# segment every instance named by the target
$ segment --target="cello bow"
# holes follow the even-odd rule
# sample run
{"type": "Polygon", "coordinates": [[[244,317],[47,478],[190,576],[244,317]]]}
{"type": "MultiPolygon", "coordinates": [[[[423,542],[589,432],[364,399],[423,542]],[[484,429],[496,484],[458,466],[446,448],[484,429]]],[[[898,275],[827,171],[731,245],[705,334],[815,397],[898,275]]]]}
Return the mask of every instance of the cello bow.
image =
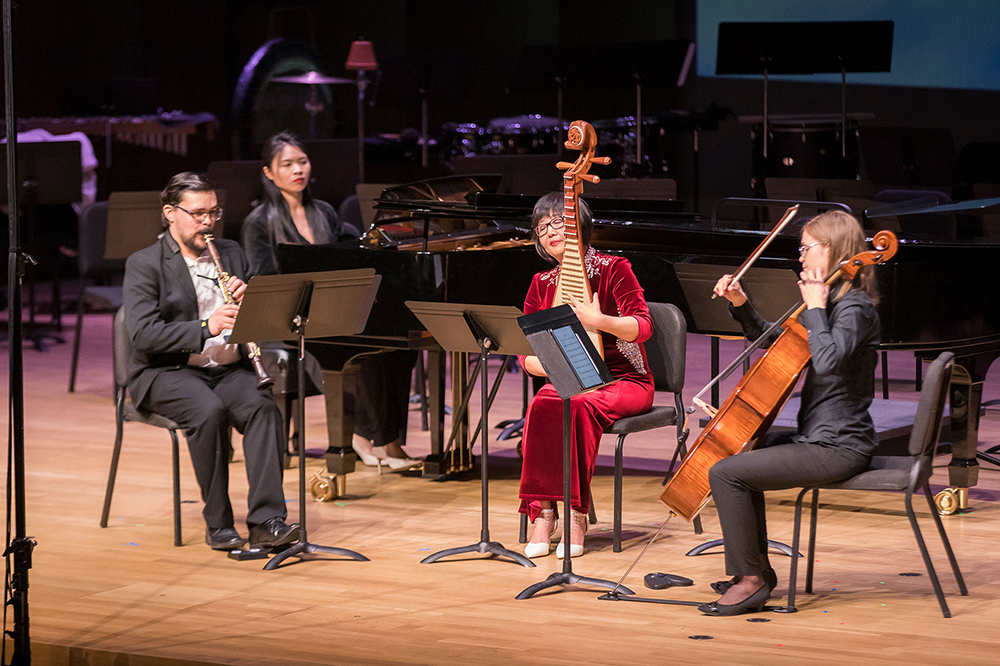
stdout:
{"type": "MultiPolygon", "coordinates": [[[[739,280],[756,261],[773,240],[791,221],[796,215],[799,208],[799,203],[786,210],[782,217],[772,230],[768,234],[754,251],[744,262],[733,275],[729,281],[730,284],[739,280]]],[[[713,300],[717,297],[714,292],[711,297],[713,300]]]]}

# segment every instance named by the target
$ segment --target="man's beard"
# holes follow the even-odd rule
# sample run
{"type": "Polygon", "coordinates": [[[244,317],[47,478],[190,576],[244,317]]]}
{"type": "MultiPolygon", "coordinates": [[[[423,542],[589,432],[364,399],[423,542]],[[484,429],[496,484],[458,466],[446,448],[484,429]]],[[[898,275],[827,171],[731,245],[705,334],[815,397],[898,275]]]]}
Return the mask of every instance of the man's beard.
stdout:
{"type": "Polygon", "coordinates": [[[207,249],[207,244],[199,246],[197,242],[199,239],[203,239],[203,234],[197,233],[189,238],[184,240],[184,245],[194,252],[199,254],[203,252],[207,249]]]}

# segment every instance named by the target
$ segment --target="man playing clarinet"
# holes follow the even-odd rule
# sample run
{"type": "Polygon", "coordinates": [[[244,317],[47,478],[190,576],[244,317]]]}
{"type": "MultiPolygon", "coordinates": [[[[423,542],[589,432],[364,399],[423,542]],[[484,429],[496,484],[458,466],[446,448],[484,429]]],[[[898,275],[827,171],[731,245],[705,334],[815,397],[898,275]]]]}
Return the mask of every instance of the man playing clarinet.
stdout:
{"type": "Polygon", "coordinates": [[[220,288],[216,266],[207,250],[206,238],[222,216],[212,184],[202,175],[186,172],[173,176],[161,194],[163,232],[154,244],[133,254],[127,261],[123,287],[125,320],[133,351],[128,364],[128,389],[135,405],[175,420],[184,430],[204,504],[207,545],[220,551],[242,547],[244,540],[236,530],[228,490],[230,427],[242,433],[245,464],[249,485],[246,521],[251,545],[273,549],[296,541],[299,525],[285,523],[286,511],[282,485],[283,420],[269,390],[257,389],[258,380],[240,346],[228,342],[246,286],[247,261],[238,243],[223,239],[214,240],[224,269],[231,277],[226,286],[234,302],[227,304],[220,288]]]}

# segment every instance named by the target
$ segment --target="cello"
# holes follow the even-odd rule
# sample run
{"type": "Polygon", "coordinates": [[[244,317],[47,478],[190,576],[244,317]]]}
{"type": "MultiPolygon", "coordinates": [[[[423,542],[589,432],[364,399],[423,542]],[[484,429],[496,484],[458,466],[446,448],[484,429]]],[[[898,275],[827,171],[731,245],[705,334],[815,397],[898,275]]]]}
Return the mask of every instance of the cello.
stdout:
{"type": "MultiPolygon", "coordinates": [[[[702,431],[677,471],[669,480],[659,498],[673,513],[691,522],[710,499],[709,470],[718,460],[752,449],[758,438],[765,434],[789,397],[801,374],[811,360],[806,329],[798,322],[798,316],[805,308],[804,303],[798,305],[780,324],[784,330],[739,382],[736,388],[702,431]]],[[[881,263],[893,257],[899,244],[893,232],[879,231],[873,239],[874,249],[859,253],[842,264],[825,282],[832,285],[843,279],[851,282],[861,268],[881,263]]]]}

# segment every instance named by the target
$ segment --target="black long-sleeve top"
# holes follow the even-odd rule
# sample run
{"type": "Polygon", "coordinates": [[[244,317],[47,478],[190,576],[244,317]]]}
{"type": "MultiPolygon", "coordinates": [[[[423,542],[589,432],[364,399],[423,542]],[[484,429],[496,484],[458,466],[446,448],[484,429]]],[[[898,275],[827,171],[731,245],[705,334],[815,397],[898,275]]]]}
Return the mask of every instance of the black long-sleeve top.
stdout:
{"type": "MultiPolygon", "coordinates": [[[[873,425],[868,409],[872,401],[872,385],[877,359],[877,349],[880,339],[880,322],[875,306],[865,293],[852,289],[838,299],[829,301],[826,309],[818,308],[804,310],[797,319],[807,330],[811,361],[805,374],[798,417],[798,432],[793,441],[840,446],[870,455],[877,442],[873,425]]],[[[749,340],[756,340],[770,326],[747,300],[743,306],[729,308],[749,340]]],[[[778,329],[767,343],[771,343],[783,329],[778,329]]]]}
{"type": "MultiPolygon", "coordinates": [[[[279,243],[309,244],[307,240],[300,234],[292,221],[286,204],[262,203],[247,216],[242,229],[242,244],[248,258],[250,275],[273,275],[279,272],[275,250],[279,243]]],[[[342,224],[333,206],[322,200],[314,199],[307,208],[307,218],[317,245],[335,243],[358,238],[355,232],[350,226],[342,224]]]]}

